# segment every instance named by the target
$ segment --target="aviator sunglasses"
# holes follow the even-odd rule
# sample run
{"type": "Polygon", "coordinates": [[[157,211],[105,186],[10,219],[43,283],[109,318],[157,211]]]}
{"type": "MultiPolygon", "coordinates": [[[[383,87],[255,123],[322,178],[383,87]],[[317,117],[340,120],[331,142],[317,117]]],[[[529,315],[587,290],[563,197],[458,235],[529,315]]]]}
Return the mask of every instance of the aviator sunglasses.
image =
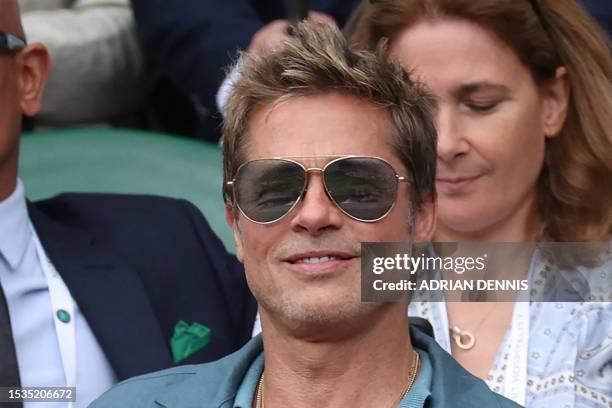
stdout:
{"type": "Polygon", "coordinates": [[[258,159],[246,162],[239,167],[233,180],[227,182],[227,187],[232,189],[233,200],[243,215],[253,222],[260,224],[268,224],[280,220],[292,210],[305,195],[308,183],[308,173],[315,172],[321,173],[325,191],[330,200],[345,214],[351,218],[364,222],[375,222],[385,217],[395,205],[399,183],[411,181],[406,177],[398,175],[388,162],[378,157],[360,156],[320,156],[308,157],[258,159]],[[306,167],[294,159],[310,159],[333,158],[323,167],[306,167]]]}
{"type": "Polygon", "coordinates": [[[0,50],[3,50],[13,52],[25,47],[27,44],[25,40],[9,33],[3,32],[0,31],[0,50]]]}

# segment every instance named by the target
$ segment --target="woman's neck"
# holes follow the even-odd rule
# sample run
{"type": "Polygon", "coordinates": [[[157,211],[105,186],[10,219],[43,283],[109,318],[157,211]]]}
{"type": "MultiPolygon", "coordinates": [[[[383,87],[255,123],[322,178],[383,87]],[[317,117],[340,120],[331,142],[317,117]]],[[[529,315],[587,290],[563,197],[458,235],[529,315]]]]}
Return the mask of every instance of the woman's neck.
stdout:
{"type": "Polygon", "coordinates": [[[533,242],[541,240],[542,223],[537,206],[535,196],[532,200],[528,200],[525,204],[514,212],[509,216],[483,229],[477,230],[456,230],[440,223],[439,222],[434,237],[434,241],[439,242],[533,242]]]}

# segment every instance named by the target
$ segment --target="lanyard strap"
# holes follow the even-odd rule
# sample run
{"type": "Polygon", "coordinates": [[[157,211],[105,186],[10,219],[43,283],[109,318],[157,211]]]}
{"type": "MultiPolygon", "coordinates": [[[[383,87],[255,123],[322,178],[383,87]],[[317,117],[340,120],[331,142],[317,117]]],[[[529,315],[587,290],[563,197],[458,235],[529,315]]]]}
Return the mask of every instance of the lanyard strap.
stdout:
{"type": "Polygon", "coordinates": [[[53,314],[53,320],[62,360],[66,381],[67,387],[76,387],[76,328],[75,315],[74,311],[75,307],[74,301],[61,277],[50,260],[47,256],[37,235],[33,227],[31,225],[32,236],[36,246],[37,255],[42,269],[47,280],[53,314]]]}
{"type": "MultiPolygon", "coordinates": [[[[501,385],[501,394],[521,405],[525,406],[526,393],[529,333],[530,321],[530,311],[529,302],[519,299],[515,304],[511,323],[508,330],[510,330],[506,346],[502,352],[508,351],[508,360],[503,382],[501,385]]],[[[451,348],[447,310],[445,302],[428,302],[429,313],[429,317],[434,324],[435,336],[436,340],[441,347],[449,353],[451,353],[451,348]]],[[[422,310],[421,304],[417,301],[416,305],[417,309],[422,310]]]]}
{"type": "Polygon", "coordinates": [[[518,301],[515,304],[508,342],[508,358],[507,369],[503,384],[503,394],[520,405],[525,406],[527,375],[528,353],[529,328],[530,324],[530,306],[528,301],[518,301]]]}
{"type": "MultiPolygon", "coordinates": [[[[526,401],[527,373],[529,356],[528,351],[530,331],[530,322],[531,318],[530,313],[531,306],[530,297],[526,292],[522,292],[517,299],[513,312],[507,346],[508,356],[507,369],[504,378],[502,391],[504,395],[524,407],[526,401]]],[[[533,255],[528,275],[531,287],[533,284],[533,271],[542,270],[541,259],[538,250],[533,255]]]]}

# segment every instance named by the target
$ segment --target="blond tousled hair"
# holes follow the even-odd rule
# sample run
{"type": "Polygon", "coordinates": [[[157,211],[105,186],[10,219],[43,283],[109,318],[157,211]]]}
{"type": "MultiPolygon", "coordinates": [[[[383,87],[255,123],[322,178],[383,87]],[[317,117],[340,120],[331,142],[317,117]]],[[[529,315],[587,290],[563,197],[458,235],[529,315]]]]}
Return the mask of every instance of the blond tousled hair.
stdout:
{"type": "Polygon", "coordinates": [[[225,188],[226,182],[233,179],[239,166],[245,161],[245,148],[248,142],[249,119],[255,108],[262,106],[273,107],[289,98],[330,93],[337,93],[354,97],[385,109],[389,116],[389,135],[379,135],[386,138],[412,178],[411,195],[413,210],[418,211],[423,200],[435,198],[436,134],[433,116],[434,100],[420,85],[412,81],[409,76],[398,64],[389,62],[384,47],[371,51],[353,51],[338,29],[329,25],[313,23],[301,23],[294,29],[292,37],[276,50],[262,56],[244,53],[239,60],[241,74],[230,95],[226,105],[226,118],[223,126],[224,200],[232,201],[231,193],[225,188]]]}

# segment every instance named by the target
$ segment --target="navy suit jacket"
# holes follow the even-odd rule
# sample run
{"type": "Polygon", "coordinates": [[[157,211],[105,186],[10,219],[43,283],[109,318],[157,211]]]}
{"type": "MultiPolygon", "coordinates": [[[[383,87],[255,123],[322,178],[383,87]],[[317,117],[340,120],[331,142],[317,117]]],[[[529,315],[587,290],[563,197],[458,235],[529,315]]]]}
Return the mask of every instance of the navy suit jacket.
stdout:
{"type": "MultiPolygon", "coordinates": [[[[215,96],[224,76],[224,69],[232,60],[237,50],[247,48],[254,33],[270,21],[285,18],[284,0],[183,0],[172,2],[165,0],[131,0],[139,33],[146,48],[165,74],[187,95],[195,101],[201,121],[198,131],[199,138],[218,139],[218,128],[220,117],[216,111],[215,96]]],[[[310,9],[331,14],[341,27],[359,0],[309,0],[310,9]]]]}
{"type": "Polygon", "coordinates": [[[232,255],[228,254],[199,211],[187,201],[149,196],[89,194],[66,194],[47,200],[28,204],[29,216],[44,247],[86,319],[120,381],[131,376],[174,366],[169,345],[176,323],[183,320],[189,323],[198,322],[210,328],[212,332],[210,343],[181,363],[198,363],[216,360],[238,349],[250,339],[257,306],[246,284],[242,266],[232,255]]]}
{"type": "Polygon", "coordinates": [[[581,0],[584,6],[595,19],[608,36],[610,38],[612,35],[612,3],[608,0],[581,0]]]}

